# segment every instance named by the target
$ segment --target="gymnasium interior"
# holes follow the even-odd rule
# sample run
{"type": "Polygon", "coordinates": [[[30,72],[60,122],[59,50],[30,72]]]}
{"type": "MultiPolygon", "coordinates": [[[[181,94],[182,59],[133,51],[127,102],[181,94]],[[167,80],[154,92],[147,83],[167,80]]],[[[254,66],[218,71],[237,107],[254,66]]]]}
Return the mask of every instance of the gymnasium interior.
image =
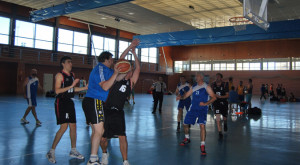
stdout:
{"type": "MultiPolygon", "coordinates": [[[[50,164],[45,156],[51,145],[56,132],[59,128],[56,123],[54,108],[54,97],[46,97],[46,93],[54,90],[55,74],[61,71],[60,60],[63,56],[71,56],[73,65],[72,71],[79,78],[83,78],[88,82],[89,76],[100,53],[104,51],[111,51],[116,62],[134,38],[141,40],[136,50],[141,66],[140,76],[134,88],[135,94],[134,105],[131,99],[125,106],[126,132],[128,143],[128,157],[131,165],[172,165],[226,164],[230,165],[241,164],[249,165],[282,164],[300,164],[300,87],[300,4],[300,0],[130,0],[50,0],[46,1],[36,0],[1,0],[0,5],[0,111],[0,164],[11,165],[21,165],[50,164]],[[242,80],[246,86],[249,79],[253,79],[253,90],[252,107],[259,107],[263,114],[254,116],[230,113],[228,117],[228,130],[220,141],[213,111],[208,111],[206,127],[206,156],[201,156],[200,145],[200,130],[197,124],[191,126],[190,137],[192,142],[186,146],[178,145],[184,137],[183,129],[176,133],[178,109],[175,92],[181,76],[185,76],[186,80],[191,83],[195,83],[195,75],[199,72],[204,73],[208,83],[215,81],[217,73],[222,73],[225,83],[232,77],[235,88],[242,80]],[[32,69],[36,69],[39,82],[43,89],[38,91],[36,111],[42,125],[37,127],[31,112],[27,118],[30,124],[21,124],[20,120],[28,105],[23,96],[23,82],[29,76],[32,69]],[[167,87],[164,97],[161,113],[152,114],[153,102],[150,88],[161,76],[167,87]],[[274,92],[278,84],[283,84],[287,94],[274,102],[268,95],[266,99],[260,99],[262,84],[273,84],[274,92]],[[293,93],[294,101],[289,101],[293,93]]],[[[77,123],[77,150],[86,157],[83,161],[69,157],[70,145],[69,131],[65,133],[57,147],[56,154],[56,164],[69,165],[87,164],[91,146],[91,128],[86,125],[81,99],[76,95],[74,99],[77,123]]],[[[110,165],[122,164],[122,157],[120,152],[118,139],[110,139],[108,148],[110,165]]],[[[127,54],[126,59],[134,63],[133,54],[127,54]]],[[[103,151],[99,148],[99,158],[103,151]]]]}

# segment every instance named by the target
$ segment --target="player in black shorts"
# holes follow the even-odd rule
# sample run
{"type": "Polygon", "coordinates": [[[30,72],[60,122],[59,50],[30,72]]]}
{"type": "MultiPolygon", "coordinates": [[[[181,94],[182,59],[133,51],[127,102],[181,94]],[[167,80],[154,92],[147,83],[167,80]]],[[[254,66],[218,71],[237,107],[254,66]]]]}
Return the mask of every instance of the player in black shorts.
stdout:
{"type": "Polygon", "coordinates": [[[71,72],[72,68],[72,60],[69,56],[65,56],[61,58],[60,63],[64,69],[62,71],[56,74],[55,81],[55,93],[57,94],[55,102],[55,112],[57,121],[57,125],[60,125],[60,129],[57,132],[53,142],[51,150],[46,154],[47,159],[52,163],[56,163],[55,156],[55,150],[58,143],[69,126],[70,132],[71,146],[70,157],[74,157],[80,159],[84,159],[84,156],[79,153],[76,149],[76,117],[74,103],[71,98],[75,97],[74,96],[74,92],[78,92],[83,90],[87,90],[88,87],[75,87],[79,80],[80,79],[75,79],[74,73],[71,72]]]}
{"type": "Polygon", "coordinates": [[[223,81],[222,80],[223,76],[221,73],[217,73],[216,76],[216,81],[212,83],[212,88],[213,90],[216,95],[217,99],[213,104],[213,106],[214,112],[216,116],[217,126],[219,134],[219,138],[221,138],[223,137],[221,121],[221,115],[223,116],[224,126],[224,132],[227,132],[227,124],[228,106],[228,100],[229,94],[228,83],[226,83],[223,81]]]}
{"type": "MultiPolygon", "coordinates": [[[[134,85],[137,81],[139,76],[140,70],[140,64],[137,56],[135,52],[135,48],[132,48],[131,51],[134,56],[135,60],[135,69],[131,71],[126,74],[121,74],[116,80],[116,81],[110,89],[110,92],[104,106],[105,121],[104,124],[104,132],[103,137],[100,144],[102,149],[103,153],[107,153],[107,146],[108,144],[107,139],[119,137],[120,149],[123,159],[123,165],[129,165],[127,155],[128,145],[126,136],[126,132],[124,112],[123,108],[127,98],[129,96],[132,89],[134,85]]],[[[102,156],[101,164],[105,165],[108,164],[108,159],[106,156],[105,160],[102,156]]]]}

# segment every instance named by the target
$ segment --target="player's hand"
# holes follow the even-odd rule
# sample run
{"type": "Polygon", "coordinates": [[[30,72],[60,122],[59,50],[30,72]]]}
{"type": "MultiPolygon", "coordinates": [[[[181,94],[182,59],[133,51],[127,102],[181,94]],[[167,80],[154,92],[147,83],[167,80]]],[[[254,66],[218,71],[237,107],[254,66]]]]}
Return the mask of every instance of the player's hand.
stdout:
{"type": "Polygon", "coordinates": [[[202,106],[206,106],[206,103],[202,102],[201,101],[199,105],[202,106]]]}
{"type": "Polygon", "coordinates": [[[139,45],[140,41],[139,39],[134,39],[131,43],[130,47],[131,45],[131,49],[133,47],[137,47],[135,46],[139,45]]]}
{"type": "Polygon", "coordinates": [[[121,69],[116,66],[118,65],[115,65],[114,68],[114,73],[119,74],[120,70],[121,69]]]}
{"type": "Polygon", "coordinates": [[[177,96],[176,97],[176,101],[180,100],[181,98],[181,96],[179,95],[177,96]]]}
{"type": "Polygon", "coordinates": [[[88,89],[88,85],[87,83],[85,87],[86,89],[87,91],[88,89]]]}
{"type": "Polygon", "coordinates": [[[75,79],[72,84],[72,87],[75,87],[78,82],[81,81],[79,79],[75,79]]]}

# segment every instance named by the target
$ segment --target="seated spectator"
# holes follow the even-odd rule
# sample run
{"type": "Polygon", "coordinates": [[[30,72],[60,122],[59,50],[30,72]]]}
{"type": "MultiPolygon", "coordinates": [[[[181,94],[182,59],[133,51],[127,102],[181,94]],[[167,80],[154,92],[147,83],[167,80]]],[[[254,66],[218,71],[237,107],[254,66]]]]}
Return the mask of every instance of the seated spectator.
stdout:
{"type": "Polygon", "coordinates": [[[293,93],[291,91],[290,95],[289,100],[291,102],[296,102],[296,99],[293,93]]]}
{"type": "Polygon", "coordinates": [[[230,91],[229,94],[229,99],[228,99],[230,111],[232,108],[232,104],[237,104],[237,109],[240,102],[238,93],[235,91],[235,87],[233,86],[232,86],[230,91]]]}

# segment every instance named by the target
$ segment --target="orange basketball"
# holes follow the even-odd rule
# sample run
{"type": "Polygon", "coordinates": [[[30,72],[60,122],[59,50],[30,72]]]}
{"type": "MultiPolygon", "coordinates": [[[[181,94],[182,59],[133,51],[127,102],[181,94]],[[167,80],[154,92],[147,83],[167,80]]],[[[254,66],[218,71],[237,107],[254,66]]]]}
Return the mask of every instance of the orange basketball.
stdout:
{"type": "Polygon", "coordinates": [[[119,70],[120,68],[120,73],[126,73],[130,71],[131,69],[131,65],[129,61],[124,59],[121,59],[117,61],[116,66],[119,70]]]}

